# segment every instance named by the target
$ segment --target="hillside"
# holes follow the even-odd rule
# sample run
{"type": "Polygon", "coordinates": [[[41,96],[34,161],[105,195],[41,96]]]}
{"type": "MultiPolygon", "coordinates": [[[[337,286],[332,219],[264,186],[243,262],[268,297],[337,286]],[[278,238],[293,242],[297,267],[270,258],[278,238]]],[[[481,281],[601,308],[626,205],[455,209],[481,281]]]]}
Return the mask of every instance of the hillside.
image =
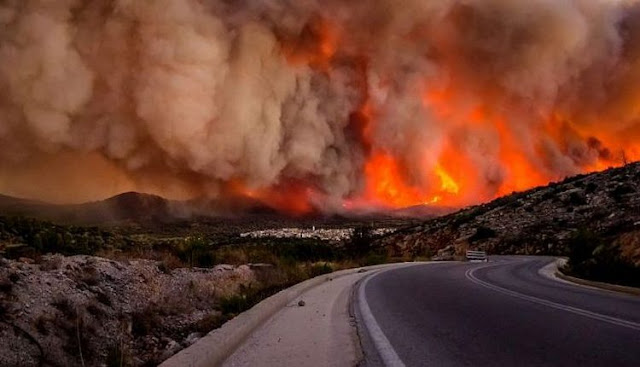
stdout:
{"type": "Polygon", "coordinates": [[[174,203],[159,196],[131,192],[127,192],[104,200],[79,204],[60,205],[0,195],[0,214],[4,215],[29,217],[65,223],[82,224],[94,224],[127,221],[146,222],[168,220],[174,217],[172,207],[174,203]]]}
{"type": "Polygon", "coordinates": [[[433,254],[452,244],[460,255],[466,248],[479,248],[494,254],[536,254],[569,255],[578,234],[586,232],[608,246],[617,247],[624,257],[640,265],[640,161],[623,167],[569,178],[561,182],[506,196],[485,204],[475,206],[404,229],[382,239],[381,243],[397,254],[433,254]]]}
{"type": "Polygon", "coordinates": [[[320,209],[303,215],[291,215],[268,206],[256,199],[247,197],[197,198],[183,201],[171,200],[156,195],[134,192],[127,192],[106,199],[80,204],[60,205],[8,196],[0,194],[0,215],[5,217],[18,216],[50,221],[61,224],[84,225],[134,225],[157,231],[168,225],[181,225],[185,223],[204,223],[211,227],[230,226],[240,226],[242,231],[249,229],[275,228],[283,226],[307,226],[322,225],[334,227],[342,227],[357,223],[384,222],[394,227],[449,213],[455,210],[450,208],[435,208],[422,206],[410,207],[392,211],[382,208],[373,208],[367,211],[338,213],[324,213],[320,209]]]}

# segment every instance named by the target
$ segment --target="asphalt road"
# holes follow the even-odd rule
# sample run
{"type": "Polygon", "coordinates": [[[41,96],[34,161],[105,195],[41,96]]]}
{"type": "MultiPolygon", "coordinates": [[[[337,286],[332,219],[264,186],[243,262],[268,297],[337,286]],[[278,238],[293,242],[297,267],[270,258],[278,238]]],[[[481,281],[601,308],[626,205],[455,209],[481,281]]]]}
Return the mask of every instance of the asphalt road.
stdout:
{"type": "Polygon", "coordinates": [[[539,274],[538,270],[554,260],[547,258],[500,257],[488,263],[449,263],[415,266],[391,270],[375,274],[360,285],[357,309],[362,310],[362,303],[370,311],[368,319],[360,310],[357,314],[363,340],[364,352],[369,366],[384,364],[399,366],[542,366],[608,366],[613,367],[640,366],[640,297],[587,288],[557,281],[539,274]]]}

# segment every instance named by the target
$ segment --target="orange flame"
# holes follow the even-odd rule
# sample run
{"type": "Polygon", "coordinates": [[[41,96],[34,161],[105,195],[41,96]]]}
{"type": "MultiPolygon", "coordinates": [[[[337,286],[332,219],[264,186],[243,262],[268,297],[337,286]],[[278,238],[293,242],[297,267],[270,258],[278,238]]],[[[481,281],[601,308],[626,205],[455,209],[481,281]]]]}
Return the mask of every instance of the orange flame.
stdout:
{"type": "Polygon", "coordinates": [[[390,207],[405,207],[419,205],[428,205],[440,203],[445,199],[455,196],[460,193],[460,185],[446,170],[441,164],[436,164],[431,175],[431,183],[428,187],[415,184],[410,184],[407,178],[406,169],[392,155],[381,152],[376,152],[368,160],[365,167],[365,174],[367,181],[367,185],[365,197],[376,205],[390,207]]]}
{"type": "MultiPolygon", "coordinates": [[[[501,109],[504,105],[498,88],[487,86],[484,94],[462,88],[454,73],[451,79],[439,83],[431,81],[416,98],[420,98],[424,107],[442,127],[443,135],[436,147],[425,147],[423,156],[412,157],[412,162],[423,162],[408,168],[407,157],[399,154],[375,141],[378,106],[369,99],[369,87],[366,58],[354,57],[356,67],[361,69],[363,102],[349,117],[349,126],[365,157],[362,172],[364,180],[363,190],[343,199],[343,207],[350,210],[362,205],[370,205],[395,208],[419,205],[462,206],[492,199],[516,191],[521,191],[580,172],[589,172],[640,159],[640,124],[636,124],[625,131],[601,130],[601,120],[589,124],[587,118],[556,109],[548,116],[536,116],[525,122],[515,121],[527,113],[514,114],[517,118],[501,109]],[[566,160],[566,167],[556,168],[549,157],[555,154],[566,160]],[[572,150],[583,150],[573,158],[572,150]]],[[[310,20],[298,38],[281,40],[284,54],[291,65],[304,65],[330,75],[332,64],[338,60],[340,33],[336,25],[323,18],[318,17],[310,20]]],[[[242,189],[243,194],[260,200],[271,206],[296,214],[312,212],[311,196],[322,195],[303,183],[298,183],[254,190],[242,189]]],[[[636,99],[620,108],[635,116],[640,116],[636,99]]]]}
{"type": "Polygon", "coordinates": [[[234,179],[227,183],[225,190],[235,197],[245,197],[253,199],[271,208],[285,212],[295,216],[304,215],[310,213],[314,210],[310,200],[314,194],[312,189],[307,185],[295,182],[269,187],[251,188],[245,184],[242,180],[234,179]]]}

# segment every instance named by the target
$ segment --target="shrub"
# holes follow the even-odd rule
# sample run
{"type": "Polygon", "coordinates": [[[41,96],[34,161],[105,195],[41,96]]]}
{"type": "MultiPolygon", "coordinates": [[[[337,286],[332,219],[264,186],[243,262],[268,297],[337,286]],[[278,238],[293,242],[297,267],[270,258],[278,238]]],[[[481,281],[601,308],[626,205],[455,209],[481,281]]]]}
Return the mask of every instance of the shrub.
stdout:
{"type": "Polygon", "coordinates": [[[182,261],[189,264],[189,267],[212,267],[215,263],[215,257],[211,250],[209,243],[202,237],[198,236],[189,237],[182,243],[176,247],[177,255],[182,261]]]}
{"type": "Polygon", "coordinates": [[[171,274],[172,269],[168,266],[166,262],[162,261],[157,264],[159,271],[160,271],[165,274],[171,274]]]}
{"type": "Polygon", "coordinates": [[[247,254],[245,249],[239,247],[233,246],[226,246],[221,248],[217,252],[217,262],[222,263],[236,265],[245,264],[249,262],[247,254]]]}
{"type": "Polygon", "coordinates": [[[568,203],[574,206],[580,206],[588,204],[586,198],[582,195],[576,192],[572,192],[569,196],[568,201],[568,203]]]}
{"type": "Polygon", "coordinates": [[[615,189],[609,192],[610,197],[612,198],[617,202],[621,202],[624,196],[635,192],[635,188],[628,184],[624,184],[620,185],[618,185],[615,189]]]}
{"type": "Polygon", "coordinates": [[[579,267],[584,262],[590,259],[595,249],[603,244],[603,239],[597,234],[587,229],[582,228],[572,235],[569,241],[569,263],[572,268],[579,267]]]}
{"type": "Polygon", "coordinates": [[[361,266],[369,266],[383,264],[387,262],[389,258],[385,255],[387,254],[370,252],[370,253],[365,256],[362,260],[361,262],[361,266]]]}
{"type": "Polygon", "coordinates": [[[40,263],[40,269],[43,271],[49,271],[56,270],[60,268],[62,262],[62,258],[60,256],[56,255],[56,256],[51,257],[44,261],[40,263]]]}
{"type": "Polygon", "coordinates": [[[207,333],[222,326],[228,319],[218,312],[212,312],[201,319],[196,323],[194,328],[196,332],[207,333]]]}
{"type": "Polygon", "coordinates": [[[476,231],[469,239],[470,242],[474,242],[483,240],[496,237],[497,233],[492,229],[488,227],[484,226],[477,226],[476,231]]]}
{"type": "Polygon", "coordinates": [[[13,288],[13,283],[8,280],[3,280],[1,281],[0,282],[0,292],[5,294],[9,294],[12,292],[13,288]]]}
{"type": "Polygon", "coordinates": [[[49,329],[48,331],[47,325],[50,321],[48,318],[43,315],[40,315],[35,321],[35,327],[37,331],[41,334],[45,336],[49,334],[49,329]]]}
{"type": "Polygon", "coordinates": [[[322,264],[317,263],[312,265],[309,270],[310,277],[314,277],[330,273],[334,271],[332,267],[328,264],[326,262],[322,264]]]}
{"type": "Polygon", "coordinates": [[[247,287],[241,285],[239,293],[219,298],[218,309],[224,318],[232,317],[252,307],[262,300],[274,294],[292,284],[291,282],[287,284],[282,284],[247,287]]]}
{"type": "Polygon", "coordinates": [[[83,268],[83,272],[79,280],[89,286],[95,286],[99,284],[100,282],[100,278],[99,273],[95,267],[93,266],[87,266],[83,268]]]}
{"type": "Polygon", "coordinates": [[[1,318],[6,319],[10,311],[10,306],[4,300],[0,300],[0,317],[3,317],[1,318]]]}
{"type": "Polygon", "coordinates": [[[96,347],[86,335],[91,335],[96,333],[96,328],[91,324],[87,324],[84,315],[80,315],[72,322],[61,322],[59,325],[60,329],[66,333],[66,343],[63,348],[70,354],[79,358],[82,366],[83,365],[87,364],[92,365],[94,364],[87,361],[90,361],[96,356],[96,347]]]}
{"type": "Polygon", "coordinates": [[[362,257],[372,251],[373,245],[373,233],[371,228],[366,226],[361,226],[354,229],[351,239],[348,243],[346,247],[346,251],[349,257],[353,258],[357,258],[362,257]]]}
{"type": "Polygon", "coordinates": [[[68,320],[75,320],[77,317],[77,311],[75,306],[69,299],[62,295],[56,298],[52,303],[52,306],[60,311],[63,315],[67,317],[68,320]]]}
{"type": "Polygon", "coordinates": [[[591,182],[586,185],[585,192],[589,194],[594,193],[599,187],[596,183],[592,182],[591,182]]]}
{"type": "Polygon", "coordinates": [[[86,306],[87,313],[88,312],[92,315],[98,318],[99,318],[105,315],[105,311],[101,309],[97,303],[93,302],[86,306]]]}
{"type": "Polygon", "coordinates": [[[151,334],[156,326],[162,324],[158,314],[151,307],[147,307],[146,309],[140,312],[136,312],[131,315],[132,321],[132,334],[139,337],[144,336],[151,334]]]}
{"type": "Polygon", "coordinates": [[[240,293],[242,294],[235,294],[228,296],[220,298],[219,303],[219,309],[223,315],[224,314],[236,315],[249,308],[250,308],[249,301],[246,294],[240,293]]]}
{"type": "Polygon", "coordinates": [[[452,228],[456,229],[463,225],[468,223],[473,220],[476,216],[475,211],[471,210],[469,210],[455,216],[455,218],[452,223],[452,228]]]}
{"type": "Polygon", "coordinates": [[[159,260],[158,265],[158,269],[162,272],[166,274],[170,274],[172,270],[179,268],[185,267],[185,263],[182,262],[179,257],[171,253],[163,251],[158,257],[159,260]]]}
{"type": "Polygon", "coordinates": [[[640,286],[640,267],[636,266],[627,259],[623,258],[619,247],[598,234],[588,230],[582,229],[574,234],[569,242],[569,260],[566,270],[571,274],[576,276],[598,281],[608,282],[632,286],[640,286]]]}
{"type": "Polygon", "coordinates": [[[131,365],[132,359],[131,351],[127,348],[125,344],[121,342],[116,342],[107,348],[106,367],[120,367],[127,366],[131,365]]]}
{"type": "Polygon", "coordinates": [[[106,293],[102,292],[96,292],[96,300],[101,303],[107,306],[112,306],[112,302],[111,299],[106,293]]]}

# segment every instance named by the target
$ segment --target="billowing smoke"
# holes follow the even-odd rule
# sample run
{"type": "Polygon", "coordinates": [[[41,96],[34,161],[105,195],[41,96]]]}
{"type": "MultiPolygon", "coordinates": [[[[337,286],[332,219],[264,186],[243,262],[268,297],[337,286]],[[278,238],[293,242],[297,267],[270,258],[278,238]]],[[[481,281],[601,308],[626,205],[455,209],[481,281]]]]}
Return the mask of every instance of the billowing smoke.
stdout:
{"type": "Polygon", "coordinates": [[[358,1],[320,0],[0,0],[0,191],[58,201],[80,201],[128,190],[148,191],[172,197],[239,195],[255,197],[285,209],[303,211],[311,207],[334,210],[362,205],[404,206],[418,204],[460,205],[480,201],[580,172],[602,168],[640,157],[640,0],[620,0],[378,0],[358,1]]]}

